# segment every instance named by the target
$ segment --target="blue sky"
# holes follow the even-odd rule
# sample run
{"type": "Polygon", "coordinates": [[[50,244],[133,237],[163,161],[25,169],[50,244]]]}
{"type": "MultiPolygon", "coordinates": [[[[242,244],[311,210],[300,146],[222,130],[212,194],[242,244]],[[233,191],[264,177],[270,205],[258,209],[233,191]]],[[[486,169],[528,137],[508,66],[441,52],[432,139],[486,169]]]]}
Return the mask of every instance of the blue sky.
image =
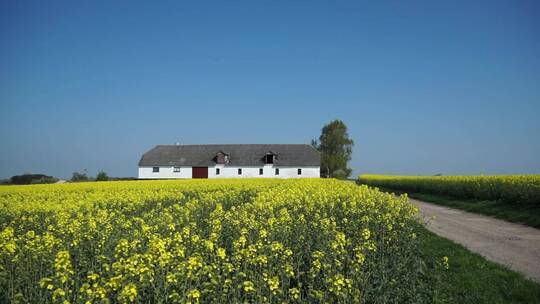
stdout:
{"type": "Polygon", "coordinates": [[[163,2],[106,1],[1,1],[0,9],[0,178],[25,172],[44,173],[66,178],[74,171],[85,169],[93,176],[100,168],[115,176],[135,176],[137,163],[142,153],[157,144],[187,143],[307,143],[318,136],[323,124],[337,118],[344,121],[356,143],[351,163],[354,173],[421,174],[485,174],[540,173],[540,5],[535,1],[170,1],[163,2]]]}

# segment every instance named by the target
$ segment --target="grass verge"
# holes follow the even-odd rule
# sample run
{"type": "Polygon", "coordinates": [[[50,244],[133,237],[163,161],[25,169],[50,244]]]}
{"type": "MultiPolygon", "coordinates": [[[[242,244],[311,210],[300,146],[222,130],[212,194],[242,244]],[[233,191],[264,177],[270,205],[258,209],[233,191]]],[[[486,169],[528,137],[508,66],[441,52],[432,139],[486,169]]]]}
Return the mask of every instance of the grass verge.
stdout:
{"type": "Polygon", "coordinates": [[[460,245],[432,233],[422,226],[418,225],[418,236],[420,243],[420,249],[425,261],[438,261],[444,256],[449,257],[449,266],[448,270],[437,269],[436,267],[429,267],[434,272],[443,272],[443,274],[434,273],[430,275],[439,279],[433,279],[435,286],[434,303],[540,303],[540,285],[515,272],[495,263],[488,261],[481,256],[471,252],[460,245]]]}
{"type": "MultiPolygon", "coordinates": [[[[512,222],[519,223],[536,228],[540,228],[540,206],[524,205],[514,204],[498,201],[494,201],[457,199],[453,197],[420,193],[407,193],[409,197],[423,201],[471,212],[481,214],[487,215],[504,220],[512,222]]],[[[397,194],[402,194],[406,192],[389,189],[380,188],[381,191],[390,192],[397,194]]]]}

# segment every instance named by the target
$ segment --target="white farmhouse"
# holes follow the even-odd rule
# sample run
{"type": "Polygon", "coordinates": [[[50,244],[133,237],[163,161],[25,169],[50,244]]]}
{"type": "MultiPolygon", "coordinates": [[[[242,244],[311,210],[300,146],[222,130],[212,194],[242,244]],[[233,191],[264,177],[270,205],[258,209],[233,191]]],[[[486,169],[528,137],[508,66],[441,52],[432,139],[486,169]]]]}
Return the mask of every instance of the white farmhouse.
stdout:
{"type": "Polygon", "coordinates": [[[170,179],[213,178],[320,178],[320,153],[310,145],[299,144],[229,144],[227,145],[159,145],[144,153],[138,165],[138,179],[170,179]]]}

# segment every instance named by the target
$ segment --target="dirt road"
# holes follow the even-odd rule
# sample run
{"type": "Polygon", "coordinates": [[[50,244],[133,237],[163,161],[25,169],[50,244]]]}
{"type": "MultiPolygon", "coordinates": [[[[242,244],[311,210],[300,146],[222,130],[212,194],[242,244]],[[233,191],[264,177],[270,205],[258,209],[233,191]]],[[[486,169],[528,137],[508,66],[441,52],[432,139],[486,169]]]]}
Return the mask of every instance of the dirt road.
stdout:
{"type": "Polygon", "coordinates": [[[418,207],[426,223],[427,228],[438,235],[458,243],[490,260],[504,265],[540,283],[540,230],[517,224],[507,222],[490,217],[449,208],[410,199],[412,203],[418,207]]]}

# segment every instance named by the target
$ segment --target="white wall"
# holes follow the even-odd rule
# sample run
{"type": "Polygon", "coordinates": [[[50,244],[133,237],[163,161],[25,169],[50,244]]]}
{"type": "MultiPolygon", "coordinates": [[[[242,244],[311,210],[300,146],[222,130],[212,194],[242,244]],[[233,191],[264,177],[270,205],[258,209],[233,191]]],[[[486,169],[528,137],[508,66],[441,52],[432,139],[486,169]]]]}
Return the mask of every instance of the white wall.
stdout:
{"type": "MultiPolygon", "coordinates": [[[[261,167],[257,166],[241,167],[236,167],[220,165],[208,167],[208,178],[316,178],[320,177],[320,167],[316,166],[302,167],[290,167],[267,165],[261,167]],[[302,174],[298,176],[297,172],[298,168],[302,169],[302,174]],[[220,174],[216,176],[216,168],[220,168],[220,174]],[[242,168],[242,175],[238,175],[238,168],[242,168]],[[259,175],[259,169],[263,167],[263,175],[259,175]],[[279,175],[275,175],[275,169],[279,167],[279,175]]],[[[181,167],[180,172],[173,172],[173,166],[168,167],[160,167],[160,173],[152,173],[152,167],[139,167],[139,179],[167,179],[188,178],[192,178],[192,167],[181,167]]]]}
{"type": "Polygon", "coordinates": [[[180,167],[180,172],[173,172],[173,166],[159,166],[160,168],[159,172],[153,173],[153,167],[139,167],[138,172],[138,179],[167,179],[188,178],[192,178],[192,167],[180,167]]]}
{"type": "Polygon", "coordinates": [[[262,166],[234,167],[230,166],[217,165],[213,167],[209,167],[208,177],[211,178],[297,178],[320,177],[320,167],[288,167],[268,165],[262,166]],[[297,172],[298,168],[302,169],[302,174],[298,176],[297,172]],[[220,168],[220,174],[216,176],[216,168],[220,168]],[[263,167],[263,175],[259,175],[259,169],[263,167]],[[275,175],[275,168],[279,168],[279,175],[275,175]],[[242,168],[242,175],[238,175],[238,169],[242,168]]]}

